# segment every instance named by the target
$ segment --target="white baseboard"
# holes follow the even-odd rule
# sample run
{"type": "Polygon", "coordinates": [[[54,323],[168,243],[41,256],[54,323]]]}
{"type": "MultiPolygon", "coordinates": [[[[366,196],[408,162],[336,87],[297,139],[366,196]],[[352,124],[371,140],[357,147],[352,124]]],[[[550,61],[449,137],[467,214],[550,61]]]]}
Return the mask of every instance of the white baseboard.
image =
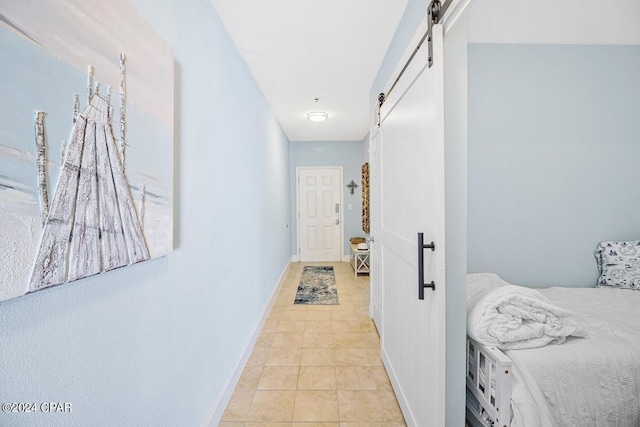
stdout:
{"type": "Polygon", "coordinates": [[[227,380],[226,385],[214,401],[212,406],[201,426],[202,427],[214,427],[218,426],[235,388],[241,375],[245,365],[251,354],[262,329],[271,310],[291,264],[287,263],[278,280],[259,318],[254,326],[253,331],[233,371],[227,380]]]}
{"type": "MultiPolygon", "coordinates": [[[[351,255],[347,254],[347,255],[342,254],[342,262],[351,262],[351,255]]],[[[300,255],[291,255],[291,262],[300,262],[300,255]]]]}
{"type": "MultiPolygon", "coordinates": [[[[290,260],[291,261],[289,262],[296,263],[300,262],[300,258],[299,255],[292,255],[290,260]]],[[[341,260],[341,262],[350,262],[350,255],[348,254],[346,255],[342,255],[341,260]]]]}

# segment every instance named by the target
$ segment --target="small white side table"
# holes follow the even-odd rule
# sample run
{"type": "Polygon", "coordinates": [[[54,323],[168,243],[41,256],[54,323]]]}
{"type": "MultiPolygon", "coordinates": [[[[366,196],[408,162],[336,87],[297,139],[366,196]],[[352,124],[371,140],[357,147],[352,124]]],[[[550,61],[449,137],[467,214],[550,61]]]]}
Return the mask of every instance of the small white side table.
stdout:
{"type": "Polygon", "coordinates": [[[357,250],[357,244],[350,244],[351,248],[350,261],[355,273],[356,278],[360,274],[369,274],[370,252],[369,250],[357,250]]]}

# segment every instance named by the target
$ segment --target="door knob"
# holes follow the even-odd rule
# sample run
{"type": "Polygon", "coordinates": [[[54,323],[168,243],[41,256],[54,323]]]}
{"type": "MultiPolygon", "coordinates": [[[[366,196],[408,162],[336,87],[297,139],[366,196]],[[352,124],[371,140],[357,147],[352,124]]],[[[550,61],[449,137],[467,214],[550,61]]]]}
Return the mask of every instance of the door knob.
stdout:
{"type": "Polygon", "coordinates": [[[367,241],[373,243],[375,242],[374,236],[369,236],[371,237],[367,238],[367,241]]]}

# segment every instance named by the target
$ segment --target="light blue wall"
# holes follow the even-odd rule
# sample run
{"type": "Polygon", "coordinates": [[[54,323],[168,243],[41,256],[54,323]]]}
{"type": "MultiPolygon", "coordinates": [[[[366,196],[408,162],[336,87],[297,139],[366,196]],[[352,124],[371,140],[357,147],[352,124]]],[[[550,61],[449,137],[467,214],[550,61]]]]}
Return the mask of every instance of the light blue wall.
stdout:
{"type": "Polygon", "coordinates": [[[297,225],[296,206],[296,166],[343,166],[343,181],[342,185],[344,205],[344,246],[343,255],[350,255],[349,237],[364,236],[361,225],[361,210],[362,206],[361,189],[361,169],[363,162],[362,141],[316,141],[312,142],[306,141],[298,141],[290,143],[290,177],[291,199],[291,212],[292,224],[291,239],[292,255],[297,255],[297,234],[296,229],[297,225]],[[352,180],[357,183],[358,187],[352,196],[346,185],[352,180]],[[349,204],[353,205],[351,210],[347,209],[349,204]]]}
{"type": "Polygon", "coordinates": [[[375,78],[370,91],[370,105],[374,105],[377,100],[379,93],[388,91],[389,87],[385,87],[389,79],[397,77],[392,75],[398,62],[418,28],[419,24],[424,20],[427,15],[428,6],[432,0],[409,0],[407,6],[375,78]]]}
{"type": "Polygon", "coordinates": [[[167,257],[0,303],[0,402],[70,402],[74,411],[69,414],[0,414],[1,426],[199,426],[221,414],[215,406],[230,377],[291,254],[290,235],[286,224],[290,222],[289,144],[248,70],[230,40],[209,1],[133,0],[133,4],[174,49],[176,65],[175,144],[175,252],[167,257]]]}
{"type": "Polygon", "coordinates": [[[597,273],[593,252],[599,240],[640,240],[640,167],[640,46],[492,45],[472,44],[469,48],[469,236],[468,259],[470,272],[491,271],[514,283],[535,287],[552,286],[595,286],[597,273]]]}

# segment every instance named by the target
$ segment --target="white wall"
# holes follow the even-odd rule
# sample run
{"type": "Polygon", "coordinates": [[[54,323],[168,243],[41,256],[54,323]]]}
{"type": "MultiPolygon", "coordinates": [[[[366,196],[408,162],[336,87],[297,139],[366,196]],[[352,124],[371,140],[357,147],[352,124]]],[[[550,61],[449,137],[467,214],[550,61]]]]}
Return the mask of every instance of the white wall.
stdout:
{"type": "Polygon", "coordinates": [[[291,253],[288,224],[290,220],[289,163],[288,142],[239,54],[231,43],[209,1],[133,0],[133,4],[171,46],[175,55],[176,94],[175,117],[175,252],[166,257],[0,303],[0,402],[71,402],[72,414],[0,414],[1,426],[186,426],[215,425],[225,405],[224,394],[257,325],[291,253]]]}
{"type": "Polygon", "coordinates": [[[544,44],[564,44],[635,45],[640,44],[640,3],[636,0],[619,0],[604,2],[597,0],[478,0],[470,0],[469,41],[473,43],[544,44]]]}

